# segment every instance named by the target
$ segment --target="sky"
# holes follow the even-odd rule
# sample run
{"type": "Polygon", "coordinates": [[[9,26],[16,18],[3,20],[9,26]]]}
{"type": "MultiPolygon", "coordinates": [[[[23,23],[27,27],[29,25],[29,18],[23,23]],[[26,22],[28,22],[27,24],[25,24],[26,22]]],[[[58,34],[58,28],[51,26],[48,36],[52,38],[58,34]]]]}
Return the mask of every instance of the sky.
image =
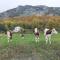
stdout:
{"type": "Polygon", "coordinates": [[[0,0],[0,12],[1,12],[14,8],[18,7],[20,5],[24,5],[22,6],[26,5],[30,5],[34,6],[39,5],[45,5],[51,7],[60,7],[60,0],[0,0]]]}

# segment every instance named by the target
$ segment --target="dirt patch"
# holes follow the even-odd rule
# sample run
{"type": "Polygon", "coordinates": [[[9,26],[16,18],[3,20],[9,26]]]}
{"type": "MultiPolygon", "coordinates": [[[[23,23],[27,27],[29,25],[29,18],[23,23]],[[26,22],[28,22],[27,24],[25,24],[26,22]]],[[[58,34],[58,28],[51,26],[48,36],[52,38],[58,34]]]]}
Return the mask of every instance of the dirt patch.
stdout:
{"type": "Polygon", "coordinates": [[[0,60],[60,60],[60,52],[59,54],[60,50],[49,50],[45,48],[39,47],[37,48],[36,46],[28,45],[17,45],[15,46],[10,44],[9,46],[3,49],[3,47],[1,52],[0,50],[0,60]]]}
{"type": "Polygon", "coordinates": [[[21,46],[15,46],[9,45],[6,49],[2,49],[2,51],[0,53],[0,60],[40,60],[40,57],[38,53],[36,53],[36,49],[30,46],[25,46],[27,45],[21,46]]]}

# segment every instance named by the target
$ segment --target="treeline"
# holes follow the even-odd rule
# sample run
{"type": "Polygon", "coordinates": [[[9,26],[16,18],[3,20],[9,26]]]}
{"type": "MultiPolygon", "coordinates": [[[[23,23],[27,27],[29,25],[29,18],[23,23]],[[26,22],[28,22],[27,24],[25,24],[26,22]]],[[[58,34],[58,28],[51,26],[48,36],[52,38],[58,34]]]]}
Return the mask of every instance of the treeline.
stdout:
{"type": "Polygon", "coordinates": [[[9,29],[14,29],[15,26],[20,26],[26,29],[32,29],[36,27],[40,29],[41,30],[42,30],[46,27],[51,28],[49,27],[53,27],[60,31],[60,16],[35,16],[34,14],[34,16],[20,17],[14,17],[2,19],[0,19],[0,31],[5,31],[9,29]]]}

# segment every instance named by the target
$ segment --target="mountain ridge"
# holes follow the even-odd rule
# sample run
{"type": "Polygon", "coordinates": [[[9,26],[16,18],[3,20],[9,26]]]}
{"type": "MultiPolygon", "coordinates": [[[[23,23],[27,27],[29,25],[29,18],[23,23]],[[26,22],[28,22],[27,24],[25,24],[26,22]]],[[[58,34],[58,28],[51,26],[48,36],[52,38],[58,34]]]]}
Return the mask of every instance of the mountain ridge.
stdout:
{"type": "Polygon", "coordinates": [[[0,18],[6,18],[10,17],[23,16],[30,16],[35,15],[40,16],[44,15],[55,16],[60,16],[60,7],[49,7],[44,5],[40,5],[34,6],[29,5],[21,6],[21,5],[17,7],[3,12],[1,13],[0,14],[0,18]]]}

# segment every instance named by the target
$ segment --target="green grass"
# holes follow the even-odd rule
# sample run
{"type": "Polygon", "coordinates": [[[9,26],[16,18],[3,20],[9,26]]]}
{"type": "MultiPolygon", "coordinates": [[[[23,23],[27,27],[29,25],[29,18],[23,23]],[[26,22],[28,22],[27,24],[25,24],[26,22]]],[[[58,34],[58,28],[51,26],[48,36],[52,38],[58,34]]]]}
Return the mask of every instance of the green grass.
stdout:
{"type": "Polygon", "coordinates": [[[15,46],[13,47],[18,46],[23,46],[21,47],[26,46],[24,49],[26,49],[22,51],[29,52],[33,52],[31,51],[35,52],[34,51],[38,54],[39,54],[39,55],[41,58],[41,60],[60,60],[60,33],[56,35],[53,35],[51,40],[52,42],[51,46],[49,43],[46,45],[43,33],[42,34],[41,32],[39,41],[40,42],[36,43],[34,38],[34,34],[25,34],[24,38],[21,37],[20,34],[13,34],[12,42],[8,43],[7,38],[7,36],[3,34],[3,36],[0,36],[0,51],[2,51],[2,50],[7,48],[9,45],[9,44],[15,46]],[[27,46],[28,46],[28,47],[27,48],[27,46]]]}

